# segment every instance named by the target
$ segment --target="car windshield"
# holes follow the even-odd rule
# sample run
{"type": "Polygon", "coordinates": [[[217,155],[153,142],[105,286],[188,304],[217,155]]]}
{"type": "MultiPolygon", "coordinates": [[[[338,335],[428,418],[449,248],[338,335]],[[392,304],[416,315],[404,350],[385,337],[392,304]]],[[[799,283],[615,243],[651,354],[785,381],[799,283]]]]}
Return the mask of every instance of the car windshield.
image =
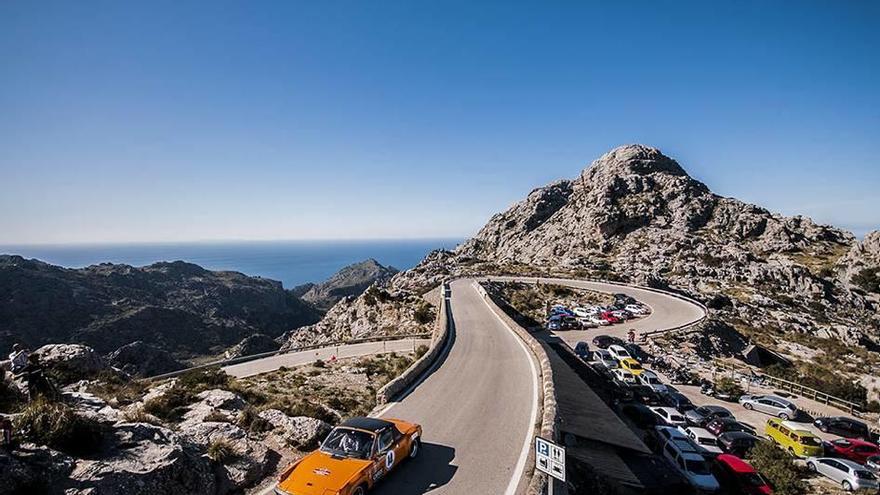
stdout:
{"type": "Polygon", "coordinates": [[[717,446],[717,443],[715,439],[706,437],[700,437],[698,440],[700,445],[713,446],[717,446]]]}
{"type": "Polygon", "coordinates": [[[767,484],[765,480],[757,473],[751,472],[753,473],[746,473],[742,474],[742,479],[745,485],[758,487],[763,486],[767,484]]]}
{"type": "Polygon", "coordinates": [[[806,436],[800,436],[800,443],[807,446],[815,446],[817,447],[822,445],[818,437],[806,436]]]}
{"type": "Polygon", "coordinates": [[[633,361],[627,364],[629,368],[634,370],[638,370],[642,369],[641,365],[637,362],[633,361]]]}
{"type": "Polygon", "coordinates": [[[363,431],[348,428],[336,427],[328,436],[322,444],[320,448],[321,451],[332,455],[350,457],[361,459],[367,459],[370,455],[373,443],[373,435],[363,431]]]}
{"type": "Polygon", "coordinates": [[[680,423],[678,422],[683,423],[687,420],[681,416],[673,414],[668,417],[671,422],[680,423]]]}
{"type": "Polygon", "coordinates": [[[706,475],[710,474],[707,465],[705,461],[699,460],[686,460],[686,468],[688,472],[699,475],[706,475]]]}
{"type": "Polygon", "coordinates": [[[651,376],[650,375],[645,378],[647,382],[653,385],[657,385],[661,384],[661,382],[657,377],[651,376]]]}

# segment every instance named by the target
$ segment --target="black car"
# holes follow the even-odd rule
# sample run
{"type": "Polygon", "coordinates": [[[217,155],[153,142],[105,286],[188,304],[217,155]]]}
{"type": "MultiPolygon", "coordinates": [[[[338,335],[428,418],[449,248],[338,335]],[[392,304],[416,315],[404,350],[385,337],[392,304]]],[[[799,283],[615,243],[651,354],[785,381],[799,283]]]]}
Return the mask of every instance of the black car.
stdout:
{"type": "Polygon", "coordinates": [[[703,426],[714,419],[733,416],[729,410],[721,406],[713,405],[706,405],[695,408],[684,413],[686,419],[689,424],[695,426],[703,426]]]}
{"type": "Polygon", "coordinates": [[[672,407],[681,413],[684,413],[695,408],[694,404],[687,397],[680,393],[668,391],[660,394],[660,396],[666,406],[672,407]]]}
{"type": "Polygon", "coordinates": [[[633,400],[648,406],[662,406],[664,403],[660,395],[648,385],[637,385],[635,386],[630,386],[629,388],[633,395],[633,400]]]}
{"type": "Polygon", "coordinates": [[[747,452],[753,448],[761,439],[754,435],[743,431],[729,431],[721,434],[717,437],[719,447],[726,453],[735,455],[741,458],[745,456],[747,452]]]}
{"type": "Polygon", "coordinates": [[[620,409],[621,415],[629,419],[637,427],[641,429],[651,429],[655,426],[661,425],[665,425],[665,421],[657,415],[645,405],[636,403],[623,404],[620,409]]]}
{"type": "Polygon", "coordinates": [[[705,429],[716,436],[728,432],[745,432],[753,435],[756,434],[756,430],[749,425],[741,422],[732,417],[720,417],[712,420],[705,424],[705,429]]]}
{"type": "Polygon", "coordinates": [[[856,438],[869,441],[872,439],[868,426],[862,422],[851,418],[843,417],[821,417],[814,420],[814,425],[820,430],[824,432],[833,434],[848,438],[856,438]]]}
{"type": "Polygon", "coordinates": [[[594,337],[592,341],[593,345],[601,349],[606,349],[612,345],[620,345],[622,346],[626,343],[621,339],[607,335],[599,335],[594,337]]]}

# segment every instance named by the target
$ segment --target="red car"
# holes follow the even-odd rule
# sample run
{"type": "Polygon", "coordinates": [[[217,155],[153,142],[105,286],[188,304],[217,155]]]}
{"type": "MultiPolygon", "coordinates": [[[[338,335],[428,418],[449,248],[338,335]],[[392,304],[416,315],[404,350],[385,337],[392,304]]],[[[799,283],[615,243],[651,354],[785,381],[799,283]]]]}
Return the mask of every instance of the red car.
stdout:
{"type": "Polygon", "coordinates": [[[737,493],[749,495],[769,495],[773,493],[772,489],[759,473],[749,464],[740,458],[730,454],[721,454],[716,457],[713,471],[716,476],[723,486],[737,487],[737,493]]]}
{"type": "Polygon", "coordinates": [[[601,318],[613,324],[619,323],[621,320],[615,316],[610,312],[604,312],[600,314],[601,318]]]}
{"type": "Polygon", "coordinates": [[[868,458],[873,456],[880,455],[880,447],[873,443],[853,438],[841,438],[828,442],[823,442],[826,450],[826,455],[847,459],[864,465],[868,458]]]}

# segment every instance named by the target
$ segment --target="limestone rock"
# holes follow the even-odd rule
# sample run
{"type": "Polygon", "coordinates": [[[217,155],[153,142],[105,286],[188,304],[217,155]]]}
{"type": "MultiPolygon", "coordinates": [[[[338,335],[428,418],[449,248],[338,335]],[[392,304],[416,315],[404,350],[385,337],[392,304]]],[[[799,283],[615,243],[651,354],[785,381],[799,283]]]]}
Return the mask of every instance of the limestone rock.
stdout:
{"type": "Polygon", "coordinates": [[[263,478],[278,455],[271,451],[260,442],[249,438],[244,430],[233,424],[222,422],[205,422],[184,425],[180,427],[179,434],[188,441],[198,446],[205,452],[212,443],[220,441],[225,442],[234,450],[231,457],[216,463],[216,467],[222,484],[218,490],[222,493],[239,490],[255,483],[263,478]]]}
{"type": "Polygon", "coordinates": [[[113,366],[130,375],[146,377],[158,375],[184,368],[183,364],[178,361],[167,351],[141,341],[136,341],[121,347],[107,356],[108,362],[113,366]]]}
{"type": "Polygon", "coordinates": [[[313,446],[320,442],[323,438],[331,429],[330,425],[318,419],[307,417],[291,417],[276,409],[268,409],[259,413],[259,417],[265,420],[275,428],[282,430],[285,438],[290,442],[305,449],[313,446]]]}
{"type": "Polygon", "coordinates": [[[43,367],[53,372],[53,376],[61,379],[65,383],[87,378],[92,378],[98,373],[109,368],[99,355],[90,347],[78,344],[49,344],[41,347],[34,351],[33,355],[43,367]]]}

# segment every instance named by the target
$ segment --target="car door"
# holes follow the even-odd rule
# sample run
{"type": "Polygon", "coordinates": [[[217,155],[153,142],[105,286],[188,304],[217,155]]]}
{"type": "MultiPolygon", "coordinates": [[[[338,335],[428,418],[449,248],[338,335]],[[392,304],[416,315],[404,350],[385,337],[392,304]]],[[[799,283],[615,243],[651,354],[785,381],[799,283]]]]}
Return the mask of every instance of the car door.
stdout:
{"type": "Polygon", "coordinates": [[[765,398],[761,398],[756,401],[754,408],[759,411],[766,413],[775,415],[772,406],[773,402],[770,400],[765,398]]]}
{"type": "Polygon", "coordinates": [[[399,461],[399,455],[395,448],[395,443],[400,443],[395,441],[394,428],[387,428],[378,433],[377,439],[377,454],[376,456],[377,480],[383,478],[399,461]]]}

